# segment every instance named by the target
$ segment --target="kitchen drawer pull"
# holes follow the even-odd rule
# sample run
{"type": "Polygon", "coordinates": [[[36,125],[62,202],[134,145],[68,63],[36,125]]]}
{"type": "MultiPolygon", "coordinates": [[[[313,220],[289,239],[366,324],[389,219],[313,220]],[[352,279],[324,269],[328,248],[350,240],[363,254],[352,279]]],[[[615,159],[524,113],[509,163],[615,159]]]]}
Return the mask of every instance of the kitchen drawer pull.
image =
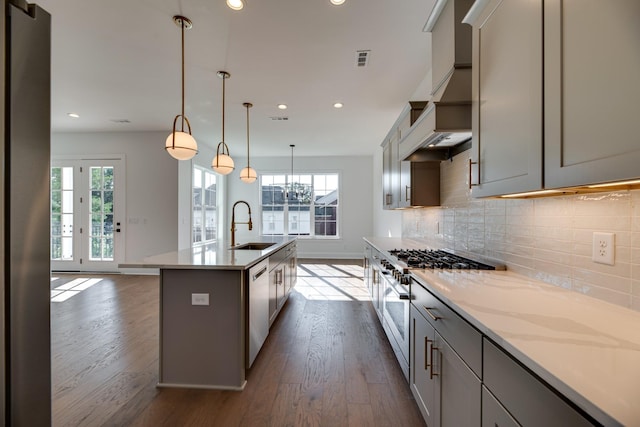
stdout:
{"type": "Polygon", "coordinates": [[[266,265],[264,268],[259,271],[259,272],[252,276],[254,281],[258,278],[263,274],[266,272],[267,268],[266,265]]]}
{"type": "Polygon", "coordinates": [[[431,366],[430,375],[430,379],[433,379],[434,376],[438,376],[439,375],[438,373],[434,373],[434,365],[435,365],[434,361],[433,350],[438,350],[438,348],[433,345],[436,342],[432,341],[430,352],[431,361],[430,368],[431,366]]]}
{"type": "Polygon", "coordinates": [[[401,293],[399,295],[399,299],[402,300],[410,300],[410,296],[409,294],[401,293]]]}
{"type": "Polygon", "coordinates": [[[442,318],[442,317],[434,315],[430,310],[434,309],[431,307],[429,307],[423,306],[423,308],[431,318],[435,321],[436,321],[442,318]]]}
{"type": "MultiPolygon", "coordinates": [[[[471,190],[472,188],[472,186],[476,186],[479,184],[472,184],[472,165],[476,165],[479,163],[477,162],[472,161],[472,159],[469,159],[469,184],[468,189],[471,190]]],[[[478,170],[478,179],[480,172],[478,168],[478,170]]],[[[478,181],[479,183],[479,178],[478,181]]]]}
{"type": "Polygon", "coordinates": [[[427,371],[431,365],[429,364],[428,360],[428,356],[427,351],[429,347],[429,342],[432,342],[432,340],[429,340],[425,335],[424,360],[425,358],[425,368],[424,366],[425,371],[427,371]]]}

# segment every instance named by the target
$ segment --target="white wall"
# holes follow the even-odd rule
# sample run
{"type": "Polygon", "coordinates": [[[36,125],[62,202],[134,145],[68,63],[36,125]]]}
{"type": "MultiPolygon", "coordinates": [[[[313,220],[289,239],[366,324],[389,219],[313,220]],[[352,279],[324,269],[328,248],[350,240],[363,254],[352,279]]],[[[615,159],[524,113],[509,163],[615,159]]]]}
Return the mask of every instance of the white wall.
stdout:
{"type": "MultiPolygon", "coordinates": [[[[340,239],[298,239],[298,253],[299,257],[318,258],[362,258],[363,248],[363,237],[373,235],[373,213],[370,207],[373,205],[372,160],[371,156],[333,157],[298,157],[294,156],[294,174],[300,172],[336,172],[340,174],[340,239]]],[[[226,204],[227,220],[224,229],[229,236],[231,212],[232,205],[238,200],[246,200],[252,208],[254,227],[253,231],[249,232],[246,225],[237,225],[236,241],[240,243],[256,239],[259,235],[260,222],[259,209],[259,186],[258,181],[252,184],[245,184],[239,180],[239,171],[246,166],[246,158],[234,157],[236,168],[228,179],[228,198],[226,204]]],[[[259,173],[291,173],[291,157],[274,157],[272,158],[251,158],[251,165],[259,173]]],[[[236,209],[236,221],[247,221],[246,206],[238,205],[236,209]]]]}
{"type": "Polygon", "coordinates": [[[176,250],[178,246],[178,162],[170,157],[163,148],[167,133],[159,132],[107,132],[103,133],[53,133],[51,141],[52,156],[114,154],[124,154],[126,166],[126,218],[124,222],[125,244],[125,262],[138,261],[147,256],[176,250]]]}
{"type": "MultiPolygon", "coordinates": [[[[52,156],[88,154],[125,154],[126,180],[125,262],[140,261],[143,257],[190,247],[191,199],[191,171],[193,163],[209,168],[214,151],[202,146],[198,155],[191,162],[177,162],[164,151],[165,132],[105,132],[101,133],[57,133],[52,135],[52,156]],[[139,219],[133,224],[129,219],[139,219]]],[[[339,172],[341,177],[340,214],[341,238],[324,240],[312,239],[299,241],[298,252],[301,257],[330,258],[362,258],[363,237],[373,235],[373,191],[378,182],[373,179],[372,158],[368,156],[307,158],[294,156],[294,172],[339,172]]],[[[254,230],[250,233],[244,225],[239,225],[236,237],[238,242],[254,240],[259,236],[259,183],[247,185],[239,180],[239,172],[246,164],[246,159],[235,156],[236,168],[228,177],[219,177],[219,205],[220,229],[228,242],[230,238],[231,207],[236,200],[246,200],[253,209],[254,230]]],[[[260,173],[290,173],[291,157],[275,158],[252,158],[252,166],[260,173]]],[[[246,207],[239,205],[236,210],[237,221],[246,221],[246,207]]],[[[401,215],[393,211],[390,216],[401,215]]]]}

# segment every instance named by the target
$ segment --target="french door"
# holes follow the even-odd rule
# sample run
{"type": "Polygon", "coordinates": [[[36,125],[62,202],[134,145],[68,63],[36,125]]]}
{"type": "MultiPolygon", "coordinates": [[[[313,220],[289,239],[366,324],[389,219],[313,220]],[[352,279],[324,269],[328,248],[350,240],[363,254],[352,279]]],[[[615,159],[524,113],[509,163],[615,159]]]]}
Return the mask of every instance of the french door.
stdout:
{"type": "Polygon", "coordinates": [[[54,159],[51,166],[51,236],[51,269],[57,271],[117,271],[117,265],[124,260],[124,171],[124,162],[121,158],[101,159],[54,159]]]}

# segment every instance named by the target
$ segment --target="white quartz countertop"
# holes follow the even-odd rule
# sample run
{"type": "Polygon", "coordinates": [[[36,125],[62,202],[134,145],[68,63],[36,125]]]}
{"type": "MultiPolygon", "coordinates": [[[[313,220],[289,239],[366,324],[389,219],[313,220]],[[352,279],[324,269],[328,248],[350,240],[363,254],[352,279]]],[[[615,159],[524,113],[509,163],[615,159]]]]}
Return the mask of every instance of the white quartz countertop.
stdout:
{"type": "MultiPolygon", "coordinates": [[[[640,313],[508,271],[423,270],[416,269],[411,272],[416,279],[483,333],[598,421],[605,425],[640,426],[640,313]]],[[[421,243],[415,240],[366,238],[373,246],[382,251],[421,243]]]]}
{"type": "Polygon", "coordinates": [[[251,242],[274,243],[274,245],[262,250],[246,249],[234,249],[226,242],[219,242],[187,249],[165,253],[148,257],[138,262],[124,263],[118,265],[122,268],[148,268],[171,269],[204,269],[243,270],[248,268],[295,240],[293,237],[263,237],[251,242]]]}

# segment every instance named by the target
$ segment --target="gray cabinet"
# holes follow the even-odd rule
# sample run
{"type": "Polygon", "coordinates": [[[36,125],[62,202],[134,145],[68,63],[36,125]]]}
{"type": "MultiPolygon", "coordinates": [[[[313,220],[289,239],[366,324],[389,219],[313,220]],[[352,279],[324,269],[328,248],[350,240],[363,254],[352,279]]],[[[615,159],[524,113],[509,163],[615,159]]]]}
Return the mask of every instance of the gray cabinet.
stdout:
{"type": "Polygon", "coordinates": [[[421,206],[440,206],[440,161],[411,162],[403,160],[400,164],[399,205],[398,207],[403,208],[421,206]]]}
{"type": "Polygon", "coordinates": [[[387,139],[383,147],[383,209],[394,209],[399,207],[399,195],[400,189],[399,184],[400,164],[398,160],[398,138],[396,132],[392,132],[391,137],[387,139]]]}
{"type": "Polygon", "coordinates": [[[640,34],[637,30],[637,21],[640,16],[640,3],[636,0],[621,0],[613,2],[566,0],[505,1],[489,0],[471,12],[467,19],[473,23],[473,147],[470,166],[473,197],[481,197],[637,179],[640,175],[637,166],[640,161],[640,146],[636,132],[637,100],[640,96],[640,87],[637,83],[637,71],[640,67],[640,34]]]}
{"type": "Polygon", "coordinates": [[[491,0],[473,26],[472,109],[473,140],[472,145],[472,196],[479,197],[542,189],[543,80],[542,55],[542,0],[526,1],[511,1],[491,0]]]}
{"type": "Polygon", "coordinates": [[[433,355],[432,351],[436,333],[434,328],[430,324],[412,303],[410,309],[410,387],[416,401],[425,421],[428,426],[440,426],[440,394],[438,389],[439,385],[437,382],[438,377],[433,375],[433,368],[431,364],[433,360],[433,355]]]}
{"type": "Polygon", "coordinates": [[[269,256],[269,323],[272,324],[282,308],[297,278],[297,268],[291,269],[290,267],[291,259],[294,259],[293,263],[297,266],[297,255],[295,241],[269,256]]]}
{"type": "Polygon", "coordinates": [[[462,427],[469,426],[480,426],[481,418],[482,335],[418,283],[413,282],[411,286],[411,294],[410,387],[426,422],[430,426],[462,427]]]}
{"type": "Polygon", "coordinates": [[[520,427],[520,425],[508,412],[488,390],[484,385],[482,388],[482,427],[493,427],[497,426],[502,427],[520,427]]]}
{"type": "Polygon", "coordinates": [[[640,17],[640,2],[636,0],[619,0],[612,2],[593,0],[544,0],[545,126],[545,187],[552,188],[632,179],[640,177],[640,139],[638,135],[638,101],[640,97],[638,74],[640,67],[640,34],[638,28],[640,17]]]}
{"type": "Polygon", "coordinates": [[[410,133],[413,125],[423,111],[427,103],[415,101],[408,104],[392,128],[383,144],[383,209],[392,209],[425,206],[440,206],[440,177],[439,160],[429,161],[423,158],[419,161],[410,161],[404,160],[404,156],[401,152],[400,147],[406,135],[410,133]]]}
{"type": "MultiPolygon", "coordinates": [[[[563,427],[569,426],[576,427],[596,425],[584,417],[557,394],[525,369],[503,351],[490,341],[485,338],[483,349],[483,366],[484,370],[483,379],[486,388],[515,420],[519,425],[528,426],[563,427]]],[[[492,426],[496,423],[489,419],[487,425],[492,426]]],[[[505,417],[498,413],[497,417],[505,417]]]]}

